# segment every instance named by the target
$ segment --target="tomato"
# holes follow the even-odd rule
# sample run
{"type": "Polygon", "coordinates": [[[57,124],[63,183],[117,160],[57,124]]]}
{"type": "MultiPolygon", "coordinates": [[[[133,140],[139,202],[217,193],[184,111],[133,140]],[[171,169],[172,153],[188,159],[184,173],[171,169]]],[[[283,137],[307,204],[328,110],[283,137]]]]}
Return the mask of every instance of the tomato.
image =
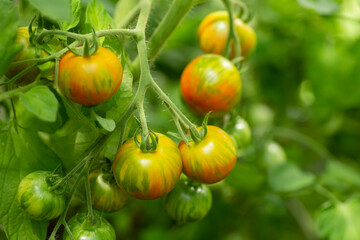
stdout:
{"type": "MultiPolygon", "coordinates": [[[[95,220],[94,224],[91,224],[86,218],[86,213],[80,213],[75,215],[68,223],[71,232],[75,240],[116,240],[115,230],[107,220],[99,215],[98,213],[94,212],[95,220]]],[[[71,240],[71,237],[65,230],[63,240],[71,240]]]]}
{"type": "MultiPolygon", "coordinates": [[[[22,50],[14,57],[13,62],[36,58],[36,47],[31,44],[29,40],[29,36],[28,27],[19,27],[17,30],[17,36],[16,34],[15,44],[18,44],[22,46],[22,50]]],[[[17,81],[23,85],[33,82],[36,78],[40,71],[38,67],[35,67],[18,79],[17,81]]],[[[34,64],[34,62],[30,62],[17,65],[11,66],[5,75],[9,78],[13,77],[30,66],[34,64]]],[[[47,54],[43,50],[40,57],[45,57],[47,54]]]]}
{"type": "MultiPolygon", "coordinates": [[[[224,55],[225,53],[226,46],[229,33],[228,14],[226,11],[218,11],[210,14],[204,18],[199,27],[198,31],[198,35],[200,47],[204,52],[209,53],[213,53],[217,54],[224,55]]],[[[236,31],[240,42],[241,48],[241,53],[245,58],[251,55],[254,50],[256,46],[256,35],[254,31],[250,26],[246,24],[239,18],[235,18],[234,22],[236,31]]],[[[234,44],[232,44],[231,48],[232,58],[235,54],[234,44]]]]}
{"type": "Polygon", "coordinates": [[[198,183],[192,180],[185,177],[181,177],[180,180],[174,189],[170,193],[165,196],[163,201],[165,209],[170,216],[179,223],[183,223],[187,222],[200,220],[206,216],[210,210],[212,205],[212,195],[210,189],[206,185],[198,183]]]}
{"type": "MultiPolygon", "coordinates": [[[[136,198],[146,200],[156,199],[165,195],[175,187],[180,177],[182,166],[181,158],[179,150],[176,145],[171,139],[164,135],[159,133],[156,133],[159,139],[156,151],[147,153],[141,151],[132,138],[125,142],[119,149],[113,164],[113,171],[117,184],[126,192],[130,195],[136,198]]],[[[137,139],[141,139],[139,135],[137,139]]]]}
{"type": "Polygon", "coordinates": [[[112,174],[107,172],[101,168],[93,170],[89,174],[89,178],[91,190],[91,196],[92,204],[95,209],[101,210],[105,212],[114,212],[119,210],[124,207],[128,200],[129,196],[117,186],[114,178],[112,174]]]}
{"type": "Polygon", "coordinates": [[[230,127],[227,131],[230,135],[234,141],[238,149],[248,145],[251,140],[251,130],[249,124],[244,119],[239,116],[237,116],[235,123],[235,124],[230,127]]]}
{"type": "Polygon", "coordinates": [[[121,82],[122,82],[123,70],[121,62],[116,55],[106,48],[99,47],[96,53],[89,57],[77,56],[70,52],[63,56],[59,64],[59,71],[58,86],[63,95],[69,99],[79,104],[86,105],[95,105],[106,101],[114,95],[120,86],[121,82]]]}
{"type": "Polygon", "coordinates": [[[179,147],[182,159],[183,167],[183,172],[190,178],[202,183],[215,183],[225,178],[233,169],[236,163],[237,156],[236,147],[230,136],[224,131],[218,127],[209,125],[207,128],[208,129],[207,134],[200,142],[190,142],[190,147],[183,141],[180,142],[179,147]]]}
{"type": "Polygon", "coordinates": [[[265,142],[262,160],[262,163],[265,168],[269,169],[282,163],[286,162],[286,155],[284,150],[277,142],[271,141],[266,143],[265,142]]]}
{"type": "Polygon", "coordinates": [[[21,180],[17,193],[17,199],[20,206],[32,219],[39,220],[50,220],[55,218],[59,216],[64,211],[65,207],[65,199],[63,195],[55,191],[57,190],[51,191],[49,189],[50,186],[47,181],[47,177],[51,176],[51,172],[45,171],[36,171],[29,174],[21,180]]]}
{"type": "Polygon", "coordinates": [[[273,125],[274,119],[274,113],[272,109],[266,105],[261,103],[257,103],[252,105],[251,105],[248,110],[248,119],[251,125],[251,126],[266,127],[273,125]]]}
{"type": "Polygon", "coordinates": [[[185,100],[190,106],[193,109],[199,114],[204,115],[210,111],[213,111],[213,116],[222,115],[234,107],[239,102],[242,88],[240,74],[234,65],[227,59],[221,56],[212,54],[205,54],[196,58],[189,63],[184,70],[181,77],[181,88],[182,94],[185,100]]]}

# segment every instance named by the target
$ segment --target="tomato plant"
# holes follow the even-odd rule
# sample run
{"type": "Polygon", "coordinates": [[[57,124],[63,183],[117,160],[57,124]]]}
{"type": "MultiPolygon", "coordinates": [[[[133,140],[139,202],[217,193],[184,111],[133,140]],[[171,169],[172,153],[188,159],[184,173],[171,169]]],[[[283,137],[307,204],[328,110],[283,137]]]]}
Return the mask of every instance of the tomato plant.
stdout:
{"type": "Polygon", "coordinates": [[[69,51],[61,60],[59,66],[59,73],[58,86],[63,95],[64,95],[71,100],[79,104],[86,105],[95,105],[108,100],[116,93],[122,81],[123,69],[121,62],[114,53],[107,49],[102,47],[99,47],[95,54],[88,57],[78,56],[69,51]]]}
{"type": "Polygon", "coordinates": [[[183,167],[183,172],[190,178],[202,183],[215,183],[223,179],[231,172],[235,165],[237,156],[235,144],[229,135],[224,131],[218,127],[209,125],[207,128],[207,135],[199,142],[190,142],[189,147],[184,141],[180,142],[179,147],[182,159],[183,167]]]}
{"type": "Polygon", "coordinates": [[[20,206],[30,217],[36,220],[49,220],[53,219],[57,217],[64,211],[65,207],[65,198],[62,193],[58,193],[50,190],[51,184],[49,184],[50,179],[52,175],[51,172],[43,171],[37,171],[29,174],[21,180],[17,193],[17,199],[20,206]]]}
{"type": "Polygon", "coordinates": [[[119,210],[124,207],[130,197],[122,190],[118,187],[112,174],[106,166],[102,166],[104,167],[95,169],[89,173],[89,178],[91,190],[91,196],[92,204],[95,209],[101,210],[105,212],[114,212],[119,210]]]}
{"type": "MultiPolygon", "coordinates": [[[[29,36],[28,27],[18,27],[16,37],[15,43],[21,45],[22,49],[14,58],[13,61],[20,61],[28,59],[32,59],[37,57],[36,50],[35,46],[32,45],[29,40],[29,36]]],[[[38,67],[34,67],[29,71],[18,79],[17,82],[23,85],[33,82],[36,78],[40,71],[38,67]]],[[[12,66],[7,72],[6,75],[7,77],[11,78],[32,65],[34,63],[28,62],[30,63],[25,63],[12,66]]],[[[48,54],[42,50],[40,55],[44,57],[48,54]]]]}
{"type": "Polygon", "coordinates": [[[193,109],[198,113],[204,115],[210,111],[212,111],[214,115],[222,115],[234,107],[239,102],[242,88],[240,74],[234,65],[228,60],[222,56],[211,54],[205,54],[196,58],[189,63],[184,70],[181,77],[181,88],[182,94],[185,100],[189,105],[193,109]]]}
{"type": "Polygon", "coordinates": [[[360,34],[356,30],[358,21],[352,1],[328,0],[325,5],[320,1],[263,1],[225,0],[131,0],[71,0],[65,1],[25,0],[20,1],[0,0],[0,158],[0,239],[16,240],[75,239],[83,238],[112,239],[261,239],[296,240],[309,239],[354,240],[360,233],[358,229],[360,201],[356,191],[360,185],[358,160],[359,152],[359,75],[360,34]],[[162,201],[126,201],[132,199],[149,200],[163,197],[162,201]],[[258,52],[251,60],[246,62],[256,47],[258,52]],[[199,220],[181,227],[175,224],[199,220]],[[103,166],[102,159],[115,160],[103,166]],[[304,84],[307,100],[304,105],[304,84]],[[249,22],[258,28],[253,30],[249,22]]]}
{"type": "Polygon", "coordinates": [[[152,152],[142,152],[136,144],[133,138],[132,138],[127,141],[120,147],[113,164],[113,170],[116,181],[120,187],[130,195],[136,198],[148,200],[162,197],[175,187],[180,177],[182,166],[180,153],[175,143],[171,139],[164,135],[157,132],[159,139],[156,151],[152,152]]]}
{"type": "Polygon", "coordinates": [[[165,209],[170,216],[178,223],[182,223],[200,220],[206,216],[210,210],[212,205],[212,195],[210,190],[205,184],[201,184],[194,181],[185,177],[181,177],[179,182],[173,190],[168,194],[164,197],[163,201],[165,209]]]}
{"type": "MultiPolygon", "coordinates": [[[[228,39],[229,33],[229,14],[225,11],[217,11],[210,14],[204,18],[199,27],[198,32],[199,43],[202,50],[206,53],[212,53],[216,54],[225,55],[226,44],[228,39]]],[[[235,18],[234,23],[237,34],[240,42],[241,48],[241,53],[243,57],[249,57],[254,50],[256,46],[256,42],[257,40],[256,35],[252,27],[245,23],[239,18],[235,18]]],[[[234,46],[234,42],[232,42],[231,55],[233,58],[235,54],[234,46]]]]}
{"type": "Polygon", "coordinates": [[[87,219],[85,213],[79,213],[69,220],[68,225],[71,232],[73,236],[73,239],[66,231],[63,238],[65,240],[72,240],[70,239],[79,240],[91,239],[106,240],[115,240],[116,238],[114,229],[111,225],[106,219],[102,217],[95,213],[95,218],[92,223],[89,219],[87,219]]]}

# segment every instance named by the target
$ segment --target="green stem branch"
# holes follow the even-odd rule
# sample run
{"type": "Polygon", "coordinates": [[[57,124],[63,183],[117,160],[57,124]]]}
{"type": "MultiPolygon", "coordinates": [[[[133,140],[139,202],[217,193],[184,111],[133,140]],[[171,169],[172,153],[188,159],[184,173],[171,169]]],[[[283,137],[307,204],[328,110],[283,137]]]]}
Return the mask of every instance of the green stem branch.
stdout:
{"type": "Polygon", "coordinates": [[[233,42],[231,41],[234,40],[235,44],[235,57],[241,57],[241,54],[240,41],[236,32],[236,30],[234,22],[234,17],[233,10],[231,6],[230,0],[223,0],[225,6],[228,12],[229,16],[228,21],[229,19],[229,35],[228,37],[225,51],[225,55],[229,57],[231,56],[232,52],[231,46],[233,42]]]}
{"type": "Polygon", "coordinates": [[[0,96],[0,102],[6,100],[6,99],[14,97],[19,95],[29,90],[35,86],[39,84],[37,83],[39,82],[35,81],[30,84],[23,87],[21,87],[5,92],[1,93],[0,96]]]}

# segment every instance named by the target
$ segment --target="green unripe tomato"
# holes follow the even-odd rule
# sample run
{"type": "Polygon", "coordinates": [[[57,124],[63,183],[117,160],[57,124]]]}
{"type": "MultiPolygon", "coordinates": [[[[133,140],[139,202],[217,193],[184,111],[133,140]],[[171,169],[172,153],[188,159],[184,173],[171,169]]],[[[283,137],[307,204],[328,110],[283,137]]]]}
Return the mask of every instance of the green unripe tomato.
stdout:
{"type": "MultiPolygon", "coordinates": [[[[86,217],[88,213],[84,212],[83,213],[79,213],[74,216],[68,223],[68,225],[73,236],[74,240],[115,240],[116,238],[115,231],[111,224],[104,218],[100,216],[97,212],[94,212],[94,223],[91,223],[86,217]]],[[[63,238],[65,240],[72,240],[71,236],[65,231],[63,238]]]]}
{"type": "Polygon", "coordinates": [[[64,211],[65,207],[65,199],[63,195],[56,192],[56,190],[52,191],[49,190],[50,185],[47,181],[47,179],[52,173],[48,171],[37,171],[29,174],[21,180],[17,193],[17,199],[20,206],[24,211],[27,214],[33,219],[38,220],[50,220],[55,218],[59,216],[64,211]]]}
{"type": "Polygon", "coordinates": [[[284,150],[281,145],[280,146],[277,142],[271,141],[272,142],[268,142],[264,145],[264,149],[262,161],[263,166],[268,169],[272,168],[282,163],[286,162],[286,154],[284,150]]]}
{"type": "Polygon", "coordinates": [[[251,136],[252,136],[250,127],[246,120],[245,120],[239,116],[237,116],[235,123],[230,127],[228,128],[227,132],[228,132],[235,143],[238,149],[242,148],[249,144],[251,140],[251,136]]]}
{"type": "Polygon", "coordinates": [[[170,193],[165,196],[163,201],[165,209],[170,216],[179,223],[182,223],[200,220],[206,216],[210,210],[212,205],[212,195],[210,190],[205,184],[201,184],[182,176],[179,182],[176,186],[170,193]]]}
{"type": "Polygon", "coordinates": [[[273,124],[274,118],[274,113],[272,109],[266,105],[265,104],[261,104],[257,104],[251,105],[249,109],[248,110],[248,119],[251,126],[269,127],[273,124]]]}
{"type": "Polygon", "coordinates": [[[122,190],[117,185],[112,173],[104,171],[104,169],[100,168],[94,170],[89,173],[89,178],[91,190],[91,199],[93,207],[99,210],[106,212],[114,212],[119,210],[124,207],[130,197],[122,190]]]}

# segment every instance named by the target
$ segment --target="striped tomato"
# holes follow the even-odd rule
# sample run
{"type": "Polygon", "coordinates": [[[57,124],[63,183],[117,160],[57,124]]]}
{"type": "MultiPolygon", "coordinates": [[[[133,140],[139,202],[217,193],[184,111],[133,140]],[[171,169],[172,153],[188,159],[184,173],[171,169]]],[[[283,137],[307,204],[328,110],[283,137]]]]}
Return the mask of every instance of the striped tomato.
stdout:
{"type": "Polygon", "coordinates": [[[183,141],[180,142],[179,147],[182,159],[183,167],[183,172],[190,178],[202,183],[215,183],[223,179],[231,172],[235,165],[237,156],[236,151],[236,147],[230,136],[223,130],[215,126],[207,126],[208,131],[205,137],[199,142],[190,142],[190,147],[183,141]]]}
{"type": "Polygon", "coordinates": [[[210,210],[212,205],[212,195],[210,190],[205,184],[201,184],[194,181],[185,177],[181,177],[180,181],[172,191],[164,197],[164,201],[163,201],[165,209],[170,216],[179,223],[182,223],[200,220],[205,217],[210,210]]]}
{"type": "Polygon", "coordinates": [[[159,139],[156,151],[147,153],[141,151],[132,138],[125,142],[119,149],[114,161],[113,168],[114,176],[118,185],[130,195],[138,199],[149,200],[155,199],[163,196],[173,189],[179,180],[182,168],[181,158],[179,150],[176,145],[171,139],[164,135],[159,133],[156,133],[159,139]]]}
{"type": "Polygon", "coordinates": [[[79,104],[86,105],[95,105],[104,102],[112,97],[119,88],[122,81],[123,70],[121,62],[116,55],[106,48],[99,47],[96,53],[89,57],[77,56],[70,52],[67,53],[61,60],[59,64],[59,71],[58,86],[63,95],[69,99],[79,104]]]}
{"type": "MultiPolygon", "coordinates": [[[[218,11],[210,14],[204,18],[199,27],[198,31],[198,35],[200,46],[203,51],[207,53],[213,53],[223,55],[225,54],[225,50],[229,33],[228,14],[226,11],[218,11]]],[[[242,56],[247,57],[251,55],[255,48],[257,39],[254,30],[250,26],[246,24],[240,19],[236,18],[234,22],[236,31],[241,45],[241,50],[242,56]]],[[[232,45],[231,51],[232,53],[232,57],[234,57],[234,45],[232,45]]]]}
{"type": "Polygon", "coordinates": [[[227,59],[221,56],[212,54],[206,54],[198,57],[191,61],[184,70],[181,77],[181,88],[182,94],[185,100],[190,106],[193,109],[198,113],[204,115],[210,111],[213,111],[213,115],[222,115],[234,107],[240,99],[242,86],[239,72],[233,64],[227,59]]]}
{"type": "Polygon", "coordinates": [[[91,196],[92,204],[94,208],[105,212],[114,212],[119,210],[124,207],[130,197],[122,190],[118,187],[112,174],[107,172],[101,168],[93,170],[89,174],[89,178],[91,190],[91,196]]]}
{"type": "Polygon", "coordinates": [[[86,219],[87,213],[80,212],[70,219],[68,223],[69,230],[71,230],[72,238],[66,230],[64,233],[63,240],[72,240],[70,239],[79,240],[115,240],[116,236],[115,231],[111,224],[104,218],[100,216],[100,213],[94,211],[94,223],[91,223],[89,219],[86,219]]]}
{"type": "Polygon", "coordinates": [[[21,180],[17,193],[17,199],[20,206],[32,219],[39,220],[50,220],[55,218],[59,216],[64,211],[65,207],[65,199],[63,195],[55,191],[50,191],[49,188],[50,186],[47,180],[47,178],[51,176],[51,172],[45,171],[37,171],[29,174],[21,180]]]}

